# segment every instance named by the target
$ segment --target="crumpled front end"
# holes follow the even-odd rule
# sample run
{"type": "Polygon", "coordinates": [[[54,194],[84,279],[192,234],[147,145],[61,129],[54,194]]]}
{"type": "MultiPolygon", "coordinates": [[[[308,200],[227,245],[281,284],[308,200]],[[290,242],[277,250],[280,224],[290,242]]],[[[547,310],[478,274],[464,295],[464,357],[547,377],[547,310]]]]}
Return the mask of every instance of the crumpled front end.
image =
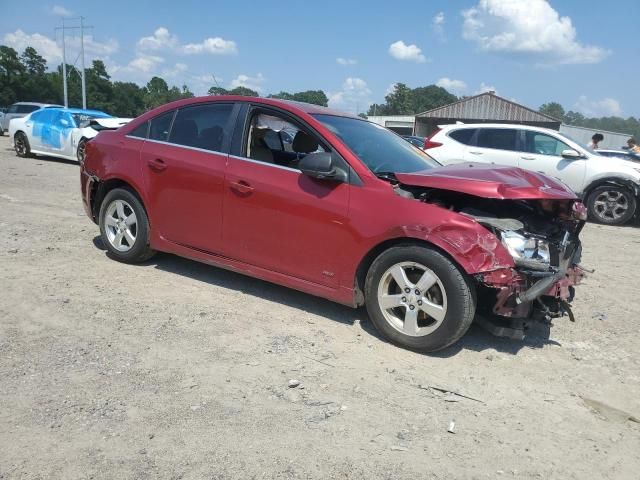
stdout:
{"type": "MultiPolygon", "coordinates": [[[[580,265],[582,249],[579,236],[587,217],[586,207],[576,198],[566,195],[550,198],[485,198],[461,192],[409,185],[401,185],[413,198],[457,213],[474,220],[487,230],[487,234],[495,240],[494,253],[500,252],[509,261],[494,265],[487,263],[472,271],[478,288],[477,321],[495,334],[515,338],[523,338],[528,322],[536,320],[549,322],[554,318],[566,316],[573,320],[570,304],[574,298],[575,286],[580,284],[586,272],[580,265]]],[[[474,258],[485,258],[477,254],[474,258]]]]}
{"type": "Polygon", "coordinates": [[[582,250],[579,234],[586,220],[586,211],[583,204],[578,201],[570,202],[548,202],[541,204],[540,213],[522,217],[511,224],[479,218],[477,220],[493,231],[514,258],[515,268],[500,269],[475,275],[479,288],[479,322],[493,333],[514,338],[523,338],[529,321],[549,322],[555,318],[567,316],[574,321],[570,305],[575,295],[575,287],[581,283],[587,272],[580,264],[582,250]]]}

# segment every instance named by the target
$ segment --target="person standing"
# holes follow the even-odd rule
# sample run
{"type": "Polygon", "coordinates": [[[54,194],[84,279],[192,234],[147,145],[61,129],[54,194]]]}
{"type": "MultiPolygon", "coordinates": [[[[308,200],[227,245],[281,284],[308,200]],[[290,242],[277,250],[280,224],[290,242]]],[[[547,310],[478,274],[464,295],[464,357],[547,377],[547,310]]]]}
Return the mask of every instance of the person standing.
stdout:
{"type": "Polygon", "coordinates": [[[635,154],[640,154],[640,147],[637,143],[635,139],[636,138],[631,138],[627,141],[628,149],[629,151],[635,154]]]}
{"type": "Polygon", "coordinates": [[[599,148],[598,145],[602,140],[603,142],[604,136],[600,133],[596,133],[592,136],[592,140],[587,146],[591,149],[595,150],[599,148]]]}

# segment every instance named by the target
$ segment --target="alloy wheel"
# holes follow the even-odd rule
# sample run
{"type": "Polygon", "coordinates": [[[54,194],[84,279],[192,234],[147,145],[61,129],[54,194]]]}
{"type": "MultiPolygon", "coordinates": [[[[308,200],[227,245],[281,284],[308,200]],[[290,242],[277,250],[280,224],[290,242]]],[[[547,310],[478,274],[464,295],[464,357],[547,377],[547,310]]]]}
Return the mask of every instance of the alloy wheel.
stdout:
{"type": "Polygon", "coordinates": [[[104,225],[107,238],[112,247],[121,252],[127,252],[134,246],[137,234],[137,218],[135,213],[130,204],[123,200],[119,199],[112,201],[107,208],[104,219],[104,225]]]}
{"type": "Polygon", "coordinates": [[[432,334],[442,323],[447,313],[447,296],[442,282],[433,271],[420,263],[412,262],[403,262],[391,266],[382,276],[377,290],[378,303],[385,319],[393,328],[406,335],[416,337],[432,334]]]}
{"type": "Polygon", "coordinates": [[[629,208],[629,203],[628,199],[624,193],[617,190],[608,190],[600,193],[593,202],[593,209],[597,216],[604,220],[617,220],[623,217],[629,208]]]}
{"type": "Polygon", "coordinates": [[[15,137],[14,142],[15,150],[18,155],[22,156],[26,154],[26,142],[25,138],[23,134],[17,134],[15,137]]]}

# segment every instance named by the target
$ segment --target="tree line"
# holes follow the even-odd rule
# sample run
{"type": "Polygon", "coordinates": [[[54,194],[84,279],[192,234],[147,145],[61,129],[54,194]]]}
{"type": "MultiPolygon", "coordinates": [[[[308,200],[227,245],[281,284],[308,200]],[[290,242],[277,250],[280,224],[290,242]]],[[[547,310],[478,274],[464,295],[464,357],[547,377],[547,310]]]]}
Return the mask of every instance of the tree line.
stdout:
{"type": "MultiPolygon", "coordinates": [[[[103,62],[95,59],[85,71],[88,104],[90,108],[102,110],[117,116],[134,117],[160,105],[179,99],[193,97],[192,93],[186,85],[170,86],[162,77],[154,76],[144,87],[132,82],[112,81],[103,62]]],[[[33,101],[46,103],[63,104],[62,64],[52,71],[48,70],[46,61],[33,47],[27,47],[21,55],[11,47],[0,45],[0,106],[7,106],[17,101],[33,101]]],[[[412,115],[455,102],[460,99],[440,86],[430,85],[413,89],[402,83],[397,83],[385,97],[385,102],[371,105],[366,115],[412,115]]],[[[595,129],[627,133],[640,140],[640,122],[636,117],[622,118],[613,116],[596,118],[588,118],[576,111],[566,111],[557,101],[541,105],[539,111],[558,119],[567,124],[595,129]]],[[[293,93],[282,91],[266,97],[284,99],[328,106],[328,97],[323,90],[309,90],[293,93]]],[[[81,106],[81,79],[79,71],[71,65],[67,65],[69,106],[81,106]]],[[[216,85],[207,90],[209,95],[223,95],[230,94],[250,96],[260,96],[258,92],[244,86],[226,89],[216,85]]]]}
{"type": "MultiPolygon", "coordinates": [[[[104,111],[117,116],[134,117],[163,104],[180,99],[195,96],[185,84],[181,87],[171,86],[161,77],[155,75],[144,87],[132,82],[113,81],[102,60],[93,60],[91,67],[85,69],[87,103],[89,108],[104,111]]],[[[7,106],[18,101],[28,101],[57,104],[64,104],[62,64],[52,71],[48,71],[47,61],[32,47],[27,47],[21,55],[15,49],[0,44],[0,106],[7,106]]],[[[329,100],[322,90],[310,90],[296,93],[280,92],[267,97],[293,100],[327,106],[329,100]]],[[[81,107],[81,74],[73,65],[67,65],[68,93],[68,105],[81,107]]],[[[236,95],[259,96],[258,92],[242,86],[228,90],[214,85],[208,90],[210,95],[232,94],[236,95]]]]}
{"type": "Polygon", "coordinates": [[[556,102],[550,102],[542,105],[539,109],[541,113],[546,114],[561,121],[565,124],[589,128],[595,130],[609,131],[622,133],[626,133],[640,141],[640,119],[633,117],[624,118],[613,116],[590,118],[585,116],[579,112],[573,111],[566,111],[562,105],[556,102]]]}

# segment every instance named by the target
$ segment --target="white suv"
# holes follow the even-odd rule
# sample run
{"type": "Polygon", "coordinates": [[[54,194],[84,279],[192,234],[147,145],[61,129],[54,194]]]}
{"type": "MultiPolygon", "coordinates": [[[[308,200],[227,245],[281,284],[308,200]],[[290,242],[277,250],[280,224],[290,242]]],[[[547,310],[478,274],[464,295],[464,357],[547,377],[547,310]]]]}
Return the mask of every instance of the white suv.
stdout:
{"type": "Polygon", "coordinates": [[[477,162],[509,165],[544,173],[561,180],[585,200],[591,220],[612,225],[623,224],[633,218],[640,199],[640,167],[638,163],[618,158],[605,157],[590,149],[553,130],[531,126],[511,124],[457,124],[441,126],[439,130],[425,140],[424,148],[434,158],[444,164],[467,162],[477,162]]]}

